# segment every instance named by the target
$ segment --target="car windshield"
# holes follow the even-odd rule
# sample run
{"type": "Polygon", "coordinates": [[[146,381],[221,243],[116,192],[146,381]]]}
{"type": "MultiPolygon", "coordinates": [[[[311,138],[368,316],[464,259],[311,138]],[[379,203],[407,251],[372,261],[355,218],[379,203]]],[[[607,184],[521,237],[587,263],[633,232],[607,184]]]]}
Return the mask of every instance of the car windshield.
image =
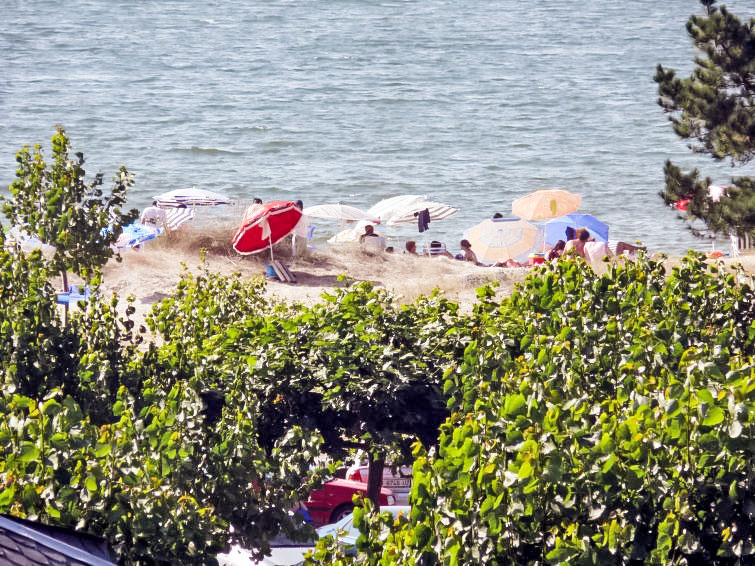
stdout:
{"type": "Polygon", "coordinates": [[[318,537],[316,536],[307,538],[307,540],[293,540],[287,536],[283,534],[279,534],[269,542],[272,548],[290,547],[313,546],[318,537]]]}
{"type": "Polygon", "coordinates": [[[330,535],[335,536],[338,531],[348,533],[352,530],[353,516],[351,513],[335,523],[326,525],[317,529],[317,533],[320,538],[330,535]]]}

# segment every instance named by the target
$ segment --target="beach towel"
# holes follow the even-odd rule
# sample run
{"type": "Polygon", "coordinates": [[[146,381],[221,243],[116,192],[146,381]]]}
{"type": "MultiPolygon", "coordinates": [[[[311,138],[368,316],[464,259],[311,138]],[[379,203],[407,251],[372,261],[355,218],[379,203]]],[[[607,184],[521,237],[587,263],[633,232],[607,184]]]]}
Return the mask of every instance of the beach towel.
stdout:
{"type": "Polygon", "coordinates": [[[421,233],[429,229],[430,217],[430,213],[428,208],[427,208],[417,213],[418,219],[418,229],[420,233],[421,233]]]}

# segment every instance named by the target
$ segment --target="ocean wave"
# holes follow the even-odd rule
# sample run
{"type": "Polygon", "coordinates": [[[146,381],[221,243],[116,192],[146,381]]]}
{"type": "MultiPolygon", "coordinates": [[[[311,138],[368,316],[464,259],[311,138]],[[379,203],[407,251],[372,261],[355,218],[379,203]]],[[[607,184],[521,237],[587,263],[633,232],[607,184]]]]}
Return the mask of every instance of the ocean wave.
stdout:
{"type": "Polygon", "coordinates": [[[171,151],[182,153],[204,154],[207,155],[221,155],[225,154],[230,155],[239,155],[244,153],[240,151],[227,150],[216,148],[208,148],[196,146],[192,146],[188,148],[175,148],[171,151]]]}

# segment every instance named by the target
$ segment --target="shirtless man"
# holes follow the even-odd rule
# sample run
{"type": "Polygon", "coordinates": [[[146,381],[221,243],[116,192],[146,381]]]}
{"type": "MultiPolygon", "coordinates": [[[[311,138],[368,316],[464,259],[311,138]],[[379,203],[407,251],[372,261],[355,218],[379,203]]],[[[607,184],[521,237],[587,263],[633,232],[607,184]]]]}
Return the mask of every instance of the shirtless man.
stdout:
{"type": "Polygon", "coordinates": [[[572,249],[579,257],[586,258],[584,247],[590,236],[589,232],[585,229],[582,229],[577,232],[577,238],[567,241],[564,250],[564,254],[569,253],[572,249]]]}

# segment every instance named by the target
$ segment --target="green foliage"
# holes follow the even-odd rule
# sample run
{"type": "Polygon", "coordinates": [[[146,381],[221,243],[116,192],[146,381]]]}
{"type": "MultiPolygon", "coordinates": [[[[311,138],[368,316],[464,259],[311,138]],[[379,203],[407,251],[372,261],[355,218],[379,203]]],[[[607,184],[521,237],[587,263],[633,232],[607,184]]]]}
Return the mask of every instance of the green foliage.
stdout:
{"type": "Polygon", "coordinates": [[[376,444],[392,444],[396,433],[421,433],[425,428],[433,439],[438,429],[423,422],[429,414],[442,414],[444,404],[439,392],[445,360],[454,348],[462,352],[464,339],[454,326],[459,307],[435,295],[410,306],[395,306],[391,295],[364,283],[324,296],[322,303],[312,306],[269,305],[259,297],[260,287],[247,288],[239,281],[206,273],[198,278],[184,277],[175,296],[159,305],[148,322],[153,330],[160,331],[165,343],[159,354],[170,357],[172,368],[184,366],[183,375],[162,376],[166,381],[197,374],[199,364],[205,387],[223,387],[237,379],[246,379],[263,401],[269,426],[259,432],[271,442],[292,422],[320,429],[335,451],[346,439],[355,441],[364,436],[376,444]]]}
{"type": "Polygon", "coordinates": [[[408,454],[410,444],[416,437],[429,444],[436,440],[438,427],[447,414],[441,386],[444,365],[455,350],[462,351],[464,339],[456,327],[459,307],[435,295],[408,306],[396,306],[389,294],[364,282],[323,297],[323,302],[312,306],[266,306],[257,298],[233,292],[233,299],[217,291],[218,285],[230,290],[228,281],[205,276],[195,281],[187,279],[178,287],[181,300],[165,301],[149,324],[162,331],[167,344],[159,351],[173,360],[167,365],[173,373],[163,372],[163,379],[171,380],[196,375],[207,386],[223,391],[231,383],[244,383],[259,399],[261,409],[256,422],[258,441],[268,450],[293,425],[320,432],[324,439],[324,448],[333,459],[342,458],[348,448],[363,447],[378,461],[388,457],[397,462],[408,454]],[[249,304],[240,310],[217,308],[218,300],[229,305],[249,304]],[[177,335],[191,328],[186,338],[178,340],[177,335]],[[210,319],[195,315],[213,313],[210,319]]]}
{"type": "Polygon", "coordinates": [[[21,148],[16,157],[18,165],[15,179],[9,187],[10,198],[2,198],[2,211],[11,224],[49,244],[54,245],[56,250],[51,262],[54,271],[65,273],[69,270],[87,279],[113,255],[111,247],[120,234],[120,227],[136,218],[138,213],[135,209],[127,213],[121,213],[121,207],[125,205],[127,189],[134,184],[132,176],[123,166],[115,176],[110,194],[105,194],[102,188],[103,175],[99,172],[91,182],[85,182],[84,159],[82,153],[77,153],[75,160],[69,158],[69,140],[63,128],[58,126],[52,141],[52,164],[46,164],[40,145],[35,146],[33,154],[28,147],[21,148]]]}
{"type": "Polygon", "coordinates": [[[55,374],[60,371],[59,362],[64,359],[67,346],[63,331],[60,327],[55,307],[55,296],[47,281],[49,275],[38,251],[27,256],[13,249],[5,249],[2,234],[0,230],[0,302],[0,355],[3,383],[13,391],[17,389],[26,393],[54,386],[55,374]]]}
{"type": "MultiPolygon", "coordinates": [[[[28,256],[0,247],[0,368],[3,378],[0,408],[0,479],[0,511],[61,525],[81,528],[107,537],[123,564],[212,563],[212,557],[234,540],[262,555],[269,549],[269,541],[282,530],[293,536],[307,528],[288,510],[322,478],[322,472],[313,466],[323,440],[315,433],[295,426],[286,427],[264,450],[257,442],[256,424],[260,410],[258,399],[243,372],[223,384],[223,404],[211,420],[202,396],[213,364],[219,360],[189,354],[192,343],[201,345],[202,324],[172,325],[168,342],[144,344],[142,330],[134,328],[129,304],[120,318],[117,299],[96,296],[73,313],[68,324],[61,322],[47,268],[37,251],[28,256]]],[[[256,294],[260,286],[214,279],[208,295],[198,292],[167,302],[154,317],[161,324],[161,311],[172,324],[178,321],[175,312],[197,317],[187,304],[199,303],[202,318],[222,324],[220,312],[232,318],[251,307],[242,297],[266,308],[256,294]]],[[[205,288],[207,281],[199,277],[197,288],[205,288]]]]}
{"type": "Polygon", "coordinates": [[[309,529],[289,510],[324,479],[323,450],[334,460],[354,445],[369,448],[375,459],[412,455],[414,473],[411,516],[399,521],[358,508],[354,519],[364,532],[353,558],[327,540],[317,547],[312,560],[336,564],[732,564],[752,562],[755,498],[755,313],[752,283],[740,273],[724,273],[692,253],[669,274],[662,263],[646,259],[612,266],[600,277],[580,261],[565,260],[538,269],[507,299],[497,303],[493,289],[481,288],[469,314],[437,294],[401,306],[389,293],[365,283],[334,291],[316,305],[280,305],[263,298],[264,283],[209,273],[186,274],[173,296],[157,305],[146,322],[156,335],[153,342],[131,321],[132,306],[120,317],[117,299],[96,296],[62,325],[41,255],[0,249],[0,368],[3,378],[0,402],[0,511],[106,535],[123,564],[213,564],[213,556],[234,541],[262,556],[279,531],[297,538],[309,529]]]}
{"type": "MultiPolygon", "coordinates": [[[[353,513],[353,524],[361,533],[354,547],[346,547],[333,536],[323,537],[317,541],[315,547],[305,558],[305,564],[310,565],[318,564],[337,565],[343,566],[354,563],[354,556],[358,554],[360,563],[380,563],[385,546],[392,548],[403,543],[402,537],[408,524],[408,516],[402,512],[396,516],[389,512],[380,512],[368,499],[356,504],[353,513]]],[[[390,560],[396,557],[390,556],[390,560]]],[[[396,563],[388,561],[385,563],[396,563]]]]}
{"type": "MultiPolygon", "coordinates": [[[[225,352],[221,352],[212,342],[216,341],[235,325],[248,324],[254,329],[273,307],[264,298],[264,278],[244,282],[240,275],[224,276],[212,273],[203,264],[197,276],[185,271],[172,295],[157,305],[147,317],[146,323],[152,333],[161,337],[163,345],[157,350],[154,346],[146,356],[161,370],[158,378],[166,387],[182,379],[196,378],[198,386],[207,391],[224,385],[225,352]]],[[[232,367],[230,380],[235,379],[237,367],[232,367]]]]}
{"type": "MultiPolygon", "coordinates": [[[[55,302],[56,294],[48,282],[50,276],[47,265],[36,251],[27,256],[13,248],[1,248],[0,253],[0,365],[4,386],[9,391],[40,398],[52,389],[60,388],[75,399],[95,422],[105,422],[113,416],[110,409],[120,385],[125,385],[132,391],[140,390],[142,378],[129,365],[141,340],[140,336],[132,332],[133,322],[127,318],[119,319],[116,313],[116,302],[92,301],[81,311],[75,312],[66,326],[61,320],[55,302]]],[[[92,283],[95,292],[98,284],[96,279],[92,283]]],[[[134,312],[131,306],[127,312],[134,312]]]]}
{"type": "Polygon", "coordinates": [[[485,333],[515,338],[481,346],[476,341],[469,345],[457,371],[449,373],[452,415],[442,426],[436,453],[416,445],[410,523],[394,529],[378,556],[367,551],[354,560],[361,564],[748,564],[754,556],[755,467],[755,317],[753,288],[743,277],[709,268],[697,256],[689,256],[668,276],[661,264],[646,260],[615,266],[599,277],[580,262],[563,261],[532,276],[498,310],[498,318],[487,317],[485,333]]]}
{"type": "Polygon", "coordinates": [[[227,547],[229,523],[239,529],[234,538],[263,552],[282,522],[294,530],[297,521],[287,513],[285,505],[293,506],[303,470],[317,451],[318,439],[295,429],[282,439],[269,458],[262,455],[253,443],[249,408],[233,403],[237,411],[225,413],[216,430],[209,434],[205,427],[202,402],[191,388],[177,385],[167,391],[145,389],[142,409],[137,411],[134,401],[122,388],[113,407],[117,421],[99,427],[91,423],[72,399],[54,390],[39,401],[17,395],[4,396],[0,413],[0,437],[2,441],[0,511],[80,528],[106,536],[123,564],[208,564],[217,552],[227,547]],[[293,454],[293,458],[279,458],[283,454],[293,454]]]}
{"type": "MultiPolygon", "coordinates": [[[[745,164],[755,157],[755,115],[752,110],[755,103],[755,17],[745,24],[723,6],[719,9],[712,0],[704,0],[700,2],[705,8],[706,16],[691,16],[687,24],[687,29],[695,47],[705,56],[695,57],[695,68],[690,78],[678,79],[674,71],[658,65],[655,79],[659,86],[659,104],[668,113],[675,132],[682,139],[694,140],[697,144],[689,146],[694,152],[708,154],[718,160],[730,157],[733,164],[745,164]]],[[[695,169],[687,176],[671,163],[666,162],[666,186],[661,195],[667,204],[682,199],[692,199],[687,211],[689,219],[700,219],[714,232],[727,232],[731,230],[742,234],[755,231],[755,180],[746,177],[734,179],[724,198],[718,203],[707,197],[711,179],[699,180],[699,172],[695,169]]]]}

